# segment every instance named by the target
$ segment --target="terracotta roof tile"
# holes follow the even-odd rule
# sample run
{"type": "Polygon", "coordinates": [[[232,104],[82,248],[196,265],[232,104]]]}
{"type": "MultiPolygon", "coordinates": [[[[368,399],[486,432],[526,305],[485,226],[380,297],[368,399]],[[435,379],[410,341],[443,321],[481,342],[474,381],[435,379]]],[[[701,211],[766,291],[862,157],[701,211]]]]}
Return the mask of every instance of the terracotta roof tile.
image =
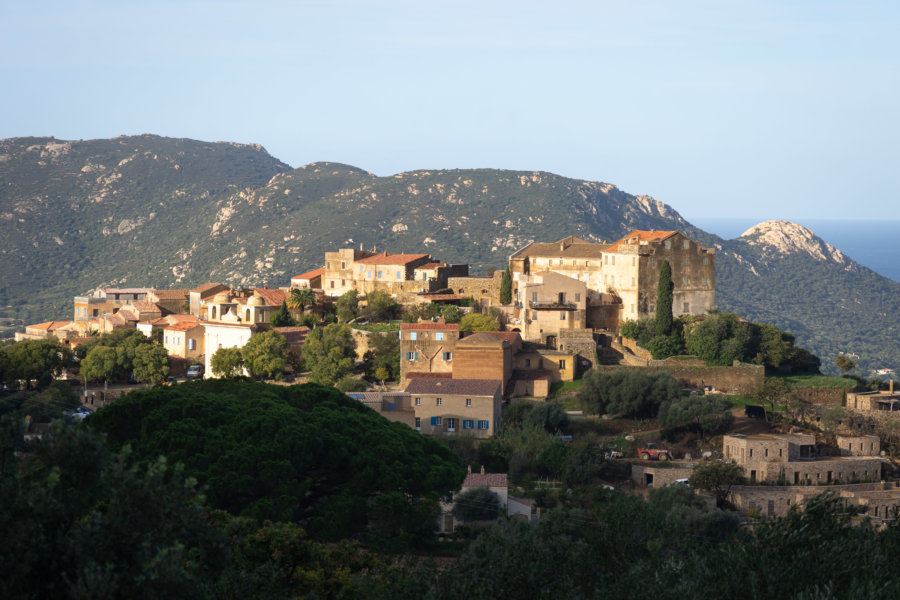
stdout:
{"type": "Polygon", "coordinates": [[[439,267],[446,266],[446,263],[440,262],[431,262],[414,268],[417,270],[433,270],[439,267]]]}
{"type": "Polygon", "coordinates": [[[601,258],[603,252],[607,250],[608,244],[591,242],[574,236],[570,236],[556,242],[544,243],[533,243],[515,253],[511,258],[535,257],[570,258],[601,258]]]}
{"type": "Polygon", "coordinates": [[[72,323],[70,321],[51,321],[47,322],[26,326],[26,329],[33,329],[51,331],[64,327],[72,323]]]}
{"type": "Polygon", "coordinates": [[[254,293],[263,297],[267,306],[274,306],[279,307],[287,298],[287,294],[284,290],[278,289],[259,288],[254,289],[254,293]]]}
{"type": "Polygon", "coordinates": [[[190,290],[184,289],[172,289],[168,290],[152,290],[152,294],[160,300],[174,300],[187,299],[190,290]]]}
{"type": "Polygon", "coordinates": [[[608,248],[607,252],[614,252],[618,251],[620,245],[627,245],[630,243],[636,243],[656,241],[662,240],[678,232],[673,230],[671,231],[660,231],[652,230],[648,231],[640,230],[634,230],[619,240],[614,243],[608,248]]]}
{"type": "Polygon", "coordinates": [[[142,313],[147,312],[162,312],[161,308],[157,304],[147,301],[137,301],[132,303],[135,309],[142,313]]]}
{"type": "Polygon", "coordinates": [[[452,378],[452,373],[446,372],[408,372],[406,376],[408,380],[409,379],[419,378],[424,379],[448,379],[452,378]]]}
{"type": "Polygon", "coordinates": [[[412,262],[423,259],[429,258],[429,254],[376,254],[376,255],[357,260],[356,263],[379,265],[407,265],[412,262]]]}
{"type": "Polygon", "coordinates": [[[477,379],[437,379],[415,378],[410,380],[405,391],[411,394],[437,394],[477,396],[494,396],[495,393],[499,393],[501,383],[499,380],[477,379]]]}
{"type": "Polygon", "coordinates": [[[291,280],[308,280],[312,279],[316,277],[320,277],[324,275],[325,269],[323,268],[318,268],[299,275],[291,278],[291,280]]]}
{"type": "Polygon", "coordinates": [[[508,487],[508,478],[506,473],[488,473],[484,474],[478,473],[469,473],[466,477],[462,485],[462,489],[478,487],[496,487],[503,488],[508,487]]]}
{"type": "Polygon", "coordinates": [[[127,321],[139,321],[139,315],[133,311],[126,309],[120,309],[116,314],[118,315],[127,321]]]}
{"type": "Polygon", "coordinates": [[[213,295],[219,291],[228,290],[229,288],[223,284],[219,283],[209,282],[191,289],[190,292],[200,293],[201,297],[208,295],[213,295]]]}
{"type": "Polygon", "coordinates": [[[180,321],[165,327],[165,330],[170,331],[188,331],[197,327],[201,324],[199,322],[184,321],[180,321]]]}

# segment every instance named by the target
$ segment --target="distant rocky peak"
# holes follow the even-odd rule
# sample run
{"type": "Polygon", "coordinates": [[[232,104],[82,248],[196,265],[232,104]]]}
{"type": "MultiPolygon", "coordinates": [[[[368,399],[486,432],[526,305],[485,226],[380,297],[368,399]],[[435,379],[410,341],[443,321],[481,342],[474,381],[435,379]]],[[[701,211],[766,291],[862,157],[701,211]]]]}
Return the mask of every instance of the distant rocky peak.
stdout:
{"type": "Polygon", "coordinates": [[[806,253],[814,258],[825,261],[832,261],[842,265],[848,265],[853,262],[838,249],[816,236],[814,232],[808,228],[793,222],[780,220],[768,220],[752,227],[743,233],[739,239],[751,245],[755,245],[784,254],[791,254],[801,252],[806,253]]]}

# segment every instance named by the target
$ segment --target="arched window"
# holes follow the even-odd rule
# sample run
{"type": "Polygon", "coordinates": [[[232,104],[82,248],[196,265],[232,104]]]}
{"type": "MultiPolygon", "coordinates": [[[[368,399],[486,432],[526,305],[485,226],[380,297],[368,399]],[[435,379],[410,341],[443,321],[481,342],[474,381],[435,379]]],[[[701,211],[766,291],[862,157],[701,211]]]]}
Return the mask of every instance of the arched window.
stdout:
{"type": "Polygon", "coordinates": [[[211,317],[212,319],[216,319],[216,308],[214,305],[211,309],[211,317]]]}
{"type": "Polygon", "coordinates": [[[245,323],[250,321],[250,309],[246,309],[245,323]]]}

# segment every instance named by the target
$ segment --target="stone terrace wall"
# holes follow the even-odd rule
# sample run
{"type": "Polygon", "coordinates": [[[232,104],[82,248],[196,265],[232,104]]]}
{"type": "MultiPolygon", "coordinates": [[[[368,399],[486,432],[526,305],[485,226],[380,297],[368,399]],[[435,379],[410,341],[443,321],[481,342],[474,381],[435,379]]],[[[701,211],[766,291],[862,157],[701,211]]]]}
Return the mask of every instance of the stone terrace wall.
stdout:
{"type": "MultiPolygon", "coordinates": [[[[764,381],[764,367],[760,365],[740,364],[742,365],[726,367],[718,366],[709,367],[689,366],[631,367],[624,368],[637,369],[647,373],[668,372],[682,385],[696,387],[710,386],[714,389],[724,393],[735,394],[748,393],[762,385],[764,381]]],[[[611,371],[624,367],[616,366],[599,366],[601,370],[611,371]]]]}
{"type": "Polygon", "coordinates": [[[646,474],[652,475],[652,487],[661,487],[675,483],[679,479],[689,478],[693,472],[693,466],[687,467],[661,467],[632,463],[632,469],[631,478],[635,485],[640,486],[646,486],[646,474]]]}
{"type": "Polygon", "coordinates": [[[752,509],[760,514],[768,516],[785,516],[792,505],[800,503],[812,497],[825,492],[831,492],[838,495],[845,493],[856,493],[878,491],[893,489],[893,484],[882,482],[837,485],[803,486],[774,486],[770,485],[756,486],[734,486],[731,490],[731,500],[738,509],[746,511],[752,509]]]}
{"type": "Polygon", "coordinates": [[[794,387],[794,392],[800,400],[811,403],[821,405],[834,405],[841,406],[844,402],[846,389],[840,388],[804,387],[794,387]]]}

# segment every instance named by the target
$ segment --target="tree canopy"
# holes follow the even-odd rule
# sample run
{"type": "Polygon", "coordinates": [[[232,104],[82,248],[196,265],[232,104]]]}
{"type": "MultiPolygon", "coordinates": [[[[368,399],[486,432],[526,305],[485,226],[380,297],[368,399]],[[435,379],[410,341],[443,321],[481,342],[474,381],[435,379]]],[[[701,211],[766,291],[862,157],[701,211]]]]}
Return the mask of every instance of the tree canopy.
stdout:
{"type": "Polygon", "coordinates": [[[486,314],[476,313],[470,313],[463,315],[459,322],[459,327],[460,331],[496,331],[500,329],[500,325],[496,318],[486,314]]]}
{"type": "Polygon", "coordinates": [[[88,418],[90,424],[108,435],[108,442],[115,450],[129,443],[137,461],[153,461],[162,453],[172,462],[184,463],[185,472],[206,485],[209,504],[237,515],[302,523],[312,536],[333,539],[364,533],[373,516],[372,504],[381,493],[398,492],[404,496],[404,507],[395,509],[412,518],[420,508],[417,499],[435,499],[458,487],[466,473],[459,458],[436,440],[422,436],[405,424],[389,422],[372,410],[336,390],[313,384],[282,386],[236,380],[205,380],[169,387],[159,387],[133,392],[88,418]]]}
{"type": "Polygon", "coordinates": [[[330,324],[324,327],[317,328],[308,334],[302,349],[303,359],[306,368],[310,370],[310,381],[326,385],[332,385],[344,376],[352,372],[355,363],[356,351],[356,344],[350,326],[338,324],[330,324]]]}
{"type": "Polygon", "coordinates": [[[83,358],[80,364],[82,377],[92,381],[106,380],[111,381],[127,381],[131,376],[140,381],[159,382],[169,373],[168,356],[159,343],[147,337],[136,329],[123,329],[104,334],[98,338],[92,339],[77,347],[75,354],[83,358]],[[160,350],[153,350],[154,345],[160,350]]]}
{"type": "Polygon", "coordinates": [[[260,378],[266,377],[280,379],[287,365],[288,343],[284,336],[276,330],[271,330],[252,335],[241,350],[244,366],[253,377],[260,378]]]}
{"type": "Polygon", "coordinates": [[[617,369],[612,371],[593,369],[584,376],[582,385],[577,397],[587,412],[595,414],[619,414],[639,418],[655,418],[662,403],[679,398],[679,388],[674,378],[667,372],[649,373],[628,369],[617,369]]]}

